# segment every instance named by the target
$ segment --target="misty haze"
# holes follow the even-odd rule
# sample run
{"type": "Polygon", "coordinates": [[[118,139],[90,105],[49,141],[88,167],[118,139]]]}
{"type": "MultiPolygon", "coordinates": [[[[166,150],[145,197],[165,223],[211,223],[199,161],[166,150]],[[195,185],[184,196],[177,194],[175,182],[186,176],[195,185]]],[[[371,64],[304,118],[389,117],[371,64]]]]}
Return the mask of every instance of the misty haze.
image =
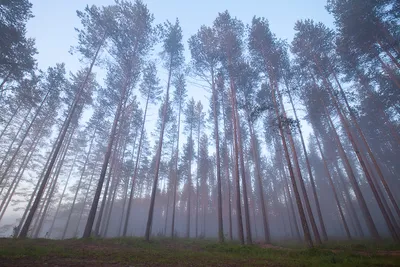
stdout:
{"type": "Polygon", "coordinates": [[[388,266],[400,266],[400,2],[396,0],[213,1],[113,0],[5,0],[0,2],[0,266],[388,266]]]}

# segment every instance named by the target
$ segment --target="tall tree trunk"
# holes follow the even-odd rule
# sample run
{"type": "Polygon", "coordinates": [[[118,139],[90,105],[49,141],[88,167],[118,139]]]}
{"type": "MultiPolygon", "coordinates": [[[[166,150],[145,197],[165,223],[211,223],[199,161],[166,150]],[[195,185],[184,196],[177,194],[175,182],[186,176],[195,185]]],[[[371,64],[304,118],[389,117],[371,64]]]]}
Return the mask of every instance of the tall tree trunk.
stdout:
{"type": "Polygon", "coordinates": [[[351,166],[348,158],[346,155],[340,140],[333,123],[323,101],[321,99],[321,103],[325,109],[325,113],[328,119],[331,128],[338,146],[341,157],[345,166],[346,171],[348,174],[351,183],[364,216],[369,230],[373,238],[380,241],[380,237],[367,206],[367,205],[360,189],[357,181],[351,166]]]}
{"type": "Polygon", "coordinates": [[[328,236],[327,235],[326,230],[321,211],[319,200],[317,194],[316,187],[309,160],[307,150],[306,148],[304,139],[297,113],[288,85],[286,83],[286,86],[288,90],[288,94],[291,105],[295,116],[295,120],[297,121],[297,128],[299,132],[301,142],[308,172],[312,188],[314,199],[319,220],[323,238],[326,242],[328,240],[328,236]]]}
{"type": "Polygon", "coordinates": [[[43,179],[41,182],[37,195],[33,203],[26,220],[19,234],[19,238],[24,238],[28,235],[29,228],[34,216],[37,209],[45,188],[58,154],[74,114],[77,107],[82,94],[88,82],[91,73],[101,48],[105,40],[105,35],[103,40],[96,51],[94,57],[88,70],[84,81],[78,90],[73,103],[70,110],[64,125],[61,131],[60,137],[58,141],[53,155],[43,179]]]}
{"type": "Polygon", "coordinates": [[[202,115],[200,111],[198,120],[197,139],[197,163],[196,182],[196,206],[195,225],[195,237],[198,238],[198,228],[199,200],[199,185],[200,167],[199,169],[200,161],[200,136],[201,124],[202,120],[201,119],[202,115]]]}
{"type": "Polygon", "coordinates": [[[130,215],[133,199],[134,194],[135,184],[137,178],[139,166],[139,163],[141,155],[141,150],[144,133],[144,128],[145,126],[148,107],[149,100],[150,96],[149,92],[146,101],[142,125],[141,130],[136,158],[134,170],[134,173],[132,177],[132,181],[130,193],[128,202],[127,213],[125,219],[124,225],[123,232],[122,236],[126,237],[127,233],[127,229],[130,217],[130,215]]]}
{"type": "MultiPolygon", "coordinates": [[[[303,193],[303,198],[309,218],[313,232],[317,245],[320,245],[322,242],[319,233],[311,207],[310,203],[304,182],[301,171],[300,165],[298,159],[298,155],[295,146],[293,138],[290,127],[288,127],[287,132],[288,137],[290,146],[292,151],[294,164],[298,174],[298,178],[301,189],[303,193]]],[[[281,106],[282,108],[282,114],[285,119],[287,119],[286,113],[283,102],[282,97],[278,91],[281,106]]],[[[321,216],[321,221],[323,224],[322,217],[322,213],[321,216]]]]}
{"type": "Polygon", "coordinates": [[[130,78],[125,77],[125,81],[123,85],[121,94],[117,109],[115,115],[108,142],[107,148],[104,159],[96,191],[94,197],[93,201],[88,217],[87,223],[84,231],[83,238],[89,238],[91,234],[94,221],[97,210],[99,200],[107,170],[108,164],[112,153],[113,147],[118,125],[122,111],[122,107],[125,106],[128,99],[127,97],[127,93],[130,86],[130,81],[129,83],[130,78]]]}
{"type": "MultiPolygon", "coordinates": [[[[96,169],[98,163],[97,161],[93,168],[92,172],[90,176],[89,184],[88,185],[82,206],[81,211],[80,211],[78,220],[74,234],[74,236],[78,236],[78,234],[80,223],[86,204],[87,199],[90,191],[90,189],[93,179],[96,169]]],[[[67,223],[64,230],[66,232],[68,229],[68,221],[67,223]]],[[[73,211],[73,209],[71,208],[69,217],[72,215],[73,211]]],[[[64,235],[63,240],[65,236],[65,234],[64,233],[64,235]]],[[[76,199],[75,197],[74,199],[76,199]]]]}
{"type": "MultiPolygon", "coordinates": [[[[372,161],[376,171],[386,191],[393,206],[394,207],[398,217],[400,218],[400,210],[392,193],[389,187],[378,163],[365,137],[363,132],[358,124],[356,116],[353,111],[349,104],[345,93],[335,73],[333,72],[334,77],[337,84],[340,90],[342,96],[345,101],[346,106],[348,110],[353,123],[357,130],[357,131],[360,136],[364,146],[366,149],[370,158],[372,161]]],[[[368,173],[367,167],[366,165],[366,170],[368,173]]],[[[390,209],[387,211],[390,212],[390,209]]]]}
{"type": "Polygon", "coordinates": [[[191,186],[192,182],[191,171],[192,157],[193,153],[192,148],[192,128],[190,131],[190,136],[189,141],[190,139],[189,150],[189,154],[188,173],[188,192],[187,211],[187,228],[186,237],[189,238],[190,236],[190,224],[191,206],[191,186]]]}
{"type": "MultiPolygon", "coordinates": [[[[35,188],[30,197],[29,200],[28,204],[19,223],[18,228],[19,232],[19,234],[21,230],[26,217],[27,216],[33,202],[35,196],[37,192],[44,177],[45,171],[46,171],[52,157],[54,153],[56,146],[53,146],[52,150],[51,151],[48,156],[47,160],[44,166],[42,173],[40,174],[38,182],[36,184],[35,188]]],[[[55,143],[57,143],[60,137],[60,134],[57,138],[55,143]]]]}
{"type": "Polygon", "coordinates": [[[262,213],[263,220],[264,238],[265,243],[269,244],[271,242],[270,237],[270,231],[268,223],[266,206],[265,203],[264,195],[264,191],[259,163],[259,158],[257,154],[258,148],[256,144],[255,135],[254,129],[249,116],[248,117],[248,122],[252,147],[252,154],[255,168],[254,172],[257,178],[260,200],[260,205],[262,213]]]}
{"type": "Polygon", "coordinates": [[[362,239],[364,237],[364,233],[356,211],[352,201],[352,199],[350,195],[347,187],[342,173],[341,170],[338,165],[337,161],[335,161],[335,168],[338,178],[339,176],[338,183],[342,184],[342,191],[344,194],[343,196],[344,204],[347,205],[347,209],[350,216],[354,220],[355,226],[355,232],[357,232],[362,239]]]}
{"type": "Polygon", "coordinates": [[[218,205],[217,209],[218,219],[218,239],[220,243],[224,242],[223,222],[222,205],[222,188],[221,177],[220,154],[219,133],[219,129],[218,106],[218,94],[216,89],[214,73],[214,69],[211,67],[211,72],[212,100],[213,110],[214,132],[215,141],[216,155],[216,160],[217,182],[217,193],[218,205]]]}
{"type": "Polygon", "coordinates": [[[148,217],[146,225],[145,237],[146,241],[150,240],[151,229],[153,220],[155,198],[158,184],[159,172],[160,165],[163,140],[166,121],[169,102],[169,94],[170,86],[172,71],[172,65],[173,59],[171,55],[170,61],[166,95],[165,102],[163,109],[163,114],[158,146],[156,157],[155,176],[154,175],[153,185],[151,193],[150,205],[149,210],[148,217]]]}
{"type": "Polygon", "coordinates": [[[13,120],[20,110],[21,106],[21,103],[18,103],[18,105],[16,109],[12,114],[6,124],[2,130],[0,134],[0,140],[1,140],[3,136],[8,128],[8,127],[13,120]]]}
{"type": "Polygon", "coordinates": [[[372,180],[371,175],[368,171],[365,162],[362,157],[358,146],[355,141],[353,136],[350,130],[347,118],[345,118],[341,110],[341,108],[337,100],[332,91],[332,86],[327,78],[324,79],[328,87],[328,91],[330,95],[336,110],[343,125],[346,133],[355,152],[361,166],[369,184],[383,216],[389,230],[394,240],[398,242],[399,238],[391,221],[384,206],[380,197],[372,180]]]}
{"type": "Polygon", "coordinates": [[[53,220],[48,232],[49,237],[50,237],[56,220],[59,212],[59,210],[61,206],[62,201],[65,195],[66,190],[71,176],[72,174],[73,168],[74,170],[76,160],[79,154],[77,152],[76,155],[71,166],[69,173],[66,180],[65,185],[64,187],[59,201],[57,207],[53,220]]]}
{"type": "MultiPolygon", "coordinates": [[[[243,224],[242,219],[241,204],[240,183],[239,162],[239,150],[237,136],[237,122],[235,113],[233,110],[232,115],[233,132],[234,150],[234,171],[236,190],[236,203],[238,226],[237,224],[238,231],[238,235],[241,245],[244,245],[244,241],[243,224]]],[[[233,97],[231,94],[232,108],[234,108],[234,102],[233,97]]]]}
{"type": "Polygon", "coordinates": [[[235,117],[237,125],[236,130],[237,128],[237,135],[236,137],[238,141],[239,152],[240,158],[240,166],[242,182],[242,187],[244,203],[245,216],[246,224],[246,240],[247,244],[252,244],[252,236],[250,219],[249,202],[247,187],[245,168],[244,159],[243,147],[241,135],[241,130],[238,110],[237,109],[236,100],[235,102],[234,109],[235,113],[235,117]]]}
{"type": "Polygon", "coordinates": [[[77,125],[75,125],[71,132],[68,142],[65,148],[65,151],[60,160],[60,162],[54,178],[53,183],[49,192],[49,193],[42,216],[41,215],[39,223],[34,233],[34,238],[37,238],[41,230],[44,221],[47,216],[48,209],[52,200],[56,186],[62,167],[65,161],[65,158],[68,152],[77,125]]]}
{"type": "Polygon", "coordinates": [[[295,197],[298,208],[301,221],[304,234],[305,241],[308,247],[313,247],[311,236],[307,222],[305,213],[302,205],[299,191],[296,184],[294,172],[290,158],[282,123],[278,105],[276,97],[276,90],[277,84],[272,79],[270,83],[272,87],[272,98],[274,106],[276,116],[278,120],[278,125],[285,156],[289,171],[295,197]]]}
{"type": "Polygon", "coordinates": [[[51,90],[48,90],[46,94],[41,102],[39,106],[36,110],[35,114],[20,140],[18,145],[16,149],[15,149],[12,157],[8,163],[0,179],[0,184],[1,184],[3,180],[4,180],[8,173],[8,172],[13,164],[16,157],[17,157],[18,153],[22,146],[26,138],[29,134],[31,129],[34,124],[44,105],[46,101],[51,90]]]}
{"type": "MultiPolygon", "coordinates": [[[[64,230],[62,234],[62,239],[64,239],[66,234],[73,211],[77,197],[79,190],[80,190],[83,177],[86,170],[87,165],[89,162],[92,149],[96,134],[97,129],[95,129],[90,142],[88,153],[86,154],[86,158],[81,173],[75,193],[68,216],[64,230]]],[[[95,169],[96,168],[94,168],[93,173],[95,169]]]]}
{"type": "MultiPolygon", "coordinates": [[[[12,141],[8,147],[7,151],[6,151],[0,164],[0,170],[3,166],[3,165],[11,152],[14,144],[17,139],[18,136],[23,128],[24,125],[27,121],[29,115],[32,109],[32,107],[31,107],[25,116],[22,123],[20,125],[17,132],[12,140],[12,141]]],[[[5,178],[4,174],[0,179],[0,185],[3,184],[5,178]]]]}
{"type": "Polygon", "coordinates": [[[321,146],[318,136],[315,133],[315,138],[321,155],[328,180],[330,185],[336,202],[339,212],[341,218],[346,232],[347,238],[351,240],[352,238],[346,221],[344,215],[342,208],[340,204],[339,200],[333,181],[329,171],[329,169],[324,155],[321,146]]]}
{"type": "MultiPolygon", "coordinates": [[[[9,201],[8,201],[6,205],[4,207],[4,202],[7,198],[11,199],[21,179],[17,177],[22,176],[32,156],[35,151],[37,145],[42,137],[42,133],[44,128],[44,123],[42,123],[37,134],[36,138],[32,138],[31,143],[27,149],[27,151],[19,167],[17,172],[14,177],[13,181],[11,182],[10,186],[3,199],[3,201],[0,205],[0,211],[7,209],[9,201]],[[11,190],[14,186],[14,188],[11,194],[11,190]]],[[[1,195],[5,186],[0,190],[0,195],[1,195]]]]}
{"type": "Polygon", "coordinates": [[[103,194],[103,196],[99,212],[97,218],[94,233],[95,236],[100,236],[100,229],[102,222],[106,205],[107,201],[107,197],[109,196],[111,188],[110,189],[110,184],[112,181],[112,176],[113,172],[116,162],[118,151],[117,153],[118,147],[117,145],[115,149],[113,152],[111,165],[108,172],[106,185],[103,194]]]}
{"type": "Polygon", "coordinates": [[[3,199],[0,208],[0,221],[1,221],[16,190],[29,163],[31,158],[35,151],[37,145],[41,136],[39,132],[39,137],[34,140],[28,149],[26,154],[20,166],[15,175],[14,180],[6,193],[6,194],[3,199]]]}

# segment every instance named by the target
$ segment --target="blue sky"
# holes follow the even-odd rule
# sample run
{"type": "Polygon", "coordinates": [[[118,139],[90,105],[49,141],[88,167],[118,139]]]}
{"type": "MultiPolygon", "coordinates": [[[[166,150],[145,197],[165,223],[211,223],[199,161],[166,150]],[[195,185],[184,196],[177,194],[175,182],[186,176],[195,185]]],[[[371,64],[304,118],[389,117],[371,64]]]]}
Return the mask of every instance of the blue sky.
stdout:
{"type": "MultiPolygon", "coordinates": [[[[187,39],[198,31],[201,25],[211,25],[219,12],[227,10],[246,24],[250,23],[253,16],[263,16],[269,20],[271,30],[280,38],[291,41],[294,34],[293,26],[297,20],[311,18],[318,22],[322,22],[331,27],[333,26],[333,18],[325,9],[326,0],[263,0],[232,1],[224,0],[213,1],[209,0],[200,1],[176,0],[165,1],[161,0],[143,0],[155,17],[155,23],[162,23],[167,20],[174,21],[178,16],[183,31],[186,61],[190,61],[190,53],[187,49],[187,39]]],[[[76,10],[83,10],[85,6],[94,4],[99,6],[112,4],[115,0],[32,0],[34,18],[28,22],[28,35],[35,38],[38,51],[37,59],[40,68],[45,69],[60,62],[64,62],[68,71],[74,72],[83,67],[77,57],[69,54],[69,48],[77,43],[75,27],[80,27],[80,22],[76,15],[76,10]]],[[[188,77],[188,97],[202,102],[207,112],[209,106],[208,102],[209,92],[197,86],[198,80],[188,77]]],[[[149,134],[154,128],[158,107],[152,107],[148,113],[146,128],[149,134]]],[[[165,88],[166,80],[166,69],[158,68],[161,85],[165,88]]],[[[104,76],[104,72],[97,69],[100,85],[104,76]]],[[[304,124],[306,137],[311,130],[304,124]]],[[[88,119],[90,114],[86,114],[84,119],[88,119]]]]}
{"type": "MultiPolygon", "coordinates": [[[[218,13],[227,10],[245,23],[249,23],[254,15],[266,17],[270,23],[271,30],[279,37],[290,41],[294,33],[293,27],[295,22],[300,19],[311,18],[331,26],[333,20],[324,7],[326,0],[250,0],[243,1],[239,0],[218,0],[214,1],[208,0],[199,1],[181,0],[144,0],[155,17],[156,23],[161,23],[168,19],[174,21],[177,16],[181,23],[185,40],[198,31],[201,25],[211,25],[218,13]]],[[[71,45],[77,44],[76,34],[73,27],[79,27],[80,23],[76,15],[76,10],[83,10],[86,5],[105,5],[112,4],[114,0],[31,0],[35,17],[28,22],[28,35],[35,38],[39,53],[37,57],[40,68],[46,68],[58,62],[65,62],[68,69],[73,71],[78,69],[80,65],[76,57],[69,55],[68,51],[71,45]]]]}

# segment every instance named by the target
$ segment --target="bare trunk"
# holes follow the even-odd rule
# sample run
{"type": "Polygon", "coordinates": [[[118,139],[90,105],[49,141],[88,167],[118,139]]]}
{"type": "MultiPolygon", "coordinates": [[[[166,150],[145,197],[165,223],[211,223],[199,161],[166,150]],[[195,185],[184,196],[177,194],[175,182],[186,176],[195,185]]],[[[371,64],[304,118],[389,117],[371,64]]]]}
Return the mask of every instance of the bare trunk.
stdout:
{"type": "Polygon", "coordinates": [[[46,172],[39,188],[38,193],[33,203],[26,220],[19,234],[19,238],[24,238],[28,235],[29,228],[42,196],[44,192],[45,187],[49,178],[53,167],[62,144],[78,104],[80,98],[83,92],[83,91],[87,84],[94,65],[101,48],[104,40],[99,46],[95,54],[83,83],[78,90],[72,106],[70,110],[67,118],[65,124],[61,130],[61,134],[56,146],[55,150],[46,172]]]}
{"type": "MultiPolygon", "coordinates": [[[[232,112],[233,131],[234,151],[234,173],[236,184],[236,203],[238,226],[237,224],[238,230],[238,236],[241,244],[244,245],[244,241],[243,224],[242,220],[241,203],[240,184],[239,163],[239,150],[237,136],[237,122],[235,112],[232,112]]],[[[231,94],[232,107],[234,110],[234,102],[233,97],[231,94]]]]}
{"type": "Polygon", "coordinates": [[[346,232],[347,238],[351,240],[352,239],[351,236],[348,226],[343,213],[342,208],[340,204],[336,190],[331,176],[329,170],[325,157],[322,150],[320,142],[317,135],[315,133],[315,138],[321,155],[324,165],[325,170],[329,181],[329,183],[332,189],[334,196],[339,212],[341,218],[346,232]]]}
{"type": "Polygon", "coordinates": [[[180,126],[181,108],[181,104],[180,102],[178,113],[178,119],[177,134],[177,138],[176,151],[174,169],[174,173],[173,171],[174,177],[173,196],[172,216],[171,231],[171,237],[173,238],[175,234],[175,223],[176,203],[177,186],[178,180],[178,170],[179,150],[179,146],[180,130],[180,126]]]}
{"type": "Polygon", "coordinates": [[[116,111],[108,142],[108,144],[103,163],[97,187],[91,208],[89,214],[87,222],[83,236],[83,238],[90,238],[92,230],[100,196],[104,182],[109,161],[112,153],[114,140],[116,139],[115,136],[117,131],[117,127],[120,119],[122,108],[126,103],[127,99],[126,94],[130,85],[129,82],[129,78],[125,77],[125,81],[123,85],[119,103],[116,111]]]}
{"type": "Polygon", "coordinates": [[[218,238],[219,242],[224,242],[223,222],[222,205],[222,188],[220,164],[219,129],[219,123],[218,112],[217,107],[218,95],[215,84],[214,75],[214,69],[211,69],[212,89],[212,98],[214,125],[215,144],[216,150],[216,154],[217,186],[217,193],[218,205],[217,209],[218,219],[218,238]]]}
{"type": "Polygon", "coordinates": [[[169,103],[169,92],[171,79],[172,69],[172,56],[170,60],[170,65],[168,78],[166,95],[164,108],[163,109],[163,115],[158,146],[156,157],[155,176],[153,181],[153,185],[151,195],[150,205],[146,227],[145,237],[146,241],[150,240],[151,229],[153,220],[154,210],[155,198],[158,184],[159,172],[160,165],[163,140],[164,133],[165,127],[166,122],[167,110],[169,103]]]}
{"type": "Polygon", "coordinates": [[[296,109],[294,105],[292,97],[289,89],[287,85],[289,99],[298,125],[297,129],[298,129],[302,146],[305,157],[308,172],[312,188],[315,203],[318,217],[320,222],[320,226],[322,231],[322,234],[324,241],[327,241],[328,239],[325,226],[322,215],[319,200],[317,194],[316,187],[309,160],[307,151],[304,140],[303,134],[301,129],[300,122],[298,118],[296,109]]]}
{"type": "Polygon", "coordinates": [[[352,185],[361,209],[363,213],[365,219],[369,230],[371,234],[374,239],[379,240],[380,238],[375,225],[373,221],[364,198],[360,189],[357,181],[348,159],[345,153],[342,145],[333,123],[327,110],[324,104],[321,99],[321,101],[325,109],[325,112],[332,130],[334,134],[337,145],[342,158],[346,171],[348,174],[350,181],[352,185]]]}
{"type": "MultiPolygon", "coordinates": [[[[15,142],[25,123],[26,122],[29,115],[32,109],[31,107],[28,112],[25,116],[22,123],[20,125],[17,132],[14,136],[14,137],[7,150],[0,164],[0,170],[3,166],[3,165],[8,157],[12,150],[12,148],[15,142]]],[[[2,177],[0,179],[0,185],[3,184],[5,177],[3,174],[2,177]]]]}
{"type": "MultiPolygon", "coordinates": [[[[74,234],[74,236],[78,236],[78,233],[81,219],[85,208],[87,199],[90,191],[90,189],[93,179],[97,165],[98,162],[97,161],[95,165],[93,168],[90,178],[87,190],[86,191],[86,192],[82,206],[79,217],[74,234]]],[[[64,231],[66,232],[68,229],[68,221],[65,227],[64,231]]],[[[73,212],[73,208],[71,208],[69,215],[70,218],[73,212]]],[[[76,200],[76,196],[74,199],[76,200]]],[[[75,201],[74,202],[75,204],[75,201]]],[[[65,238],[65,235],[64,236],[65,238]]]]}
{"type": "Polygon", "coordinates": [[[141,157],[141,152],[142,142],[144,134],[144,128],[145,126],[147,113],[150,94],[148,94],[146,101],[143,119],[139,141],[138,149],[135,164],[134,173],[132,177],[132,181],[130,193],[128,202],[127,213],[125,219],[123,231],[122,236],[126,237],[127,233],[127,230],[130,217],[130,212],[131,212],[134,193],[136,178],[138,173],[140,157],[141,157]]]}
{"type": "MultiPolygon", "coordinates": [[[[369,156],[372,161],[374,166],[381,181],[387,193],[392,204],[396,211],[398,217],[400,217],[400,210],[392,193],[389,187],[378,163],[364,135],[364,134],[359,125],[356,117],[348,102],[347,98],[341,85],[340,84],[338,79],[335,73],[333,73],[334,75],[335,80],[338,85],[343,98],[344,98],[346,106],[350,114],[352,121],[358,132],[367,151],[369,156]]],[[[365,165],[365,171],[369,171],[366,168],[366,166],[365,165]]],[[[390,209],[387,211],[390,212],[390,209]]]]}
{"type": "Polygon", "coordinates": [[[54,180],[50,191],[47,200],[44,210],[37,228],[34,234],[34,238],[37,238],[41,230],[44,221],[47,216],[48,209],[50,205],[59,176],[63,165],[65,161],[65,158],[68,152],[76,127],[75,125],[71,132],[68,142],[65,148],[65,151],[62,157],[61,157],[57,172],[56,172],[54,180]]]}
{"type": "Polygon", "coordinates": [[[56,220],[58,215],[61,204],[63,199],[65,195],[65,192],[67,188],[69,181],[70,178],[72,174],[73,169],[75,165],[76,160],[78,156],[78,153],[76,153],[76,155],[71,166],[68,176],[59,201],[57,207],[53,220],[48,232],[49,237],[50,237],[56,220]]]}
{"type": "Polygon", "coordinates": [[[16,157],[17,157],[18,153],[22,146],[26,138],[29,134],[31,129],[34,124],[44,105],[50,92],[50,90],[48,90],[45,96],[41,102],[41,103],[37,109],[35,114],[21,139],[19,142],[19,144],[15,150],[14,150],[12,158],[11,158],[6,167],[0,179],[0,184],[1,184],[3,180],[4,180],[8,173],[8,172],[13,164],[16,157]]]}
{"type": "Polygon", "coordinates": [[[248,122],[249,126],[250,136],[252,144],[252,150],[253,158],[255,169],[254,171],[257,178],[259,192],[261,208],[262,212],[264,232],[264,240],[268,245],[270,242],[270,231],[268,223],[266,206],[265,203],[264,195],[264,191],[259,163],[259,159],[257,153],[258,148],[256,145],[255,139],[255,135],[252,123],[251,124],[250,118],[248,118],[248,122]]]}
{"type": "Polygon", "coordinates": [[[0,140],[1,140],[3,136],[8,128],[8,127],[18,113],[20,109],[21,105],[20,103],[19,103],[16,109],[12,114],[6,124],[2,130],[0,134],[0,140]]]}
{"type": "Polygon", "coordinates": [[[290,175],[297,205],[298,207],[300,217],[303,229],[305,240],[308,247],[313,247],[311,236],[307,223],[306,217],[301,201],[299,190],[298,190],[292,165],[290,158],[285,136],[280,115],[278,104],[276,98],[276,85],[274,81],[271,81],[272,91],[272,97],[274,105],[275,110],[275,114],[278,120],[278,124],[282,143],[284,150],[285,157],[287,162],[290,175]]]}
{"type": "Polygon", "coordinates": [[[66,234],[73,211],[77,197],[79,190],[80,190],[83,177],[86,170],[87,165],[89,162],[90,156],[92,149],[96,133],[97,129],[95,129],[91,139],[88,152],[82,169],[80,178],[78,182],[77,189],[76,189],[72,204],[70,210],[64,230],[62,235],[62,239],[64,239],[66,234]]]}

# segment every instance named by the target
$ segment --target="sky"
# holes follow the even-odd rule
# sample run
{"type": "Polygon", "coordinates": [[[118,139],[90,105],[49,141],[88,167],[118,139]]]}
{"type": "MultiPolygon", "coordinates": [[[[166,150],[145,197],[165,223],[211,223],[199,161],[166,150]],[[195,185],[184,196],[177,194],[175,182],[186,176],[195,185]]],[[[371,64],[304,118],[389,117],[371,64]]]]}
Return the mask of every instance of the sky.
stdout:
{"type": "MultiPolygon", "coordinates": [[[[266,17],[269,21],[271,30],[280,38],[291,41],[294,35],[293,27],[297,20],[311,18],[318,22],[322,22],[333,28],[333,18],[325,9],[326,0],[249,0],[245,1],[233,0],[219,0],[215,1],[207,0],[200,1],[180,0],[143,0],[155,18],[155,23],[162,23],[167,20],[174,21],[179,18],[183,32],[186,62],[190,61],[190,54],[188,50],[187,39],[198,31],[201,25],[211,26],[219,12],[227,10],[246,24],[250,23],[253,16],[266,17]]],[[[27,26],[28,36],[35,38],[39,53],[36,57],[38,61],[39,68],[45,69],[58,63],[64,62],[68,71],[75,72],[83,66],[79,61],[77,56],[69,54],[70,47],[77,44],[77,35],[74,28],[80,26],[80,22],[76,14],[76,10],[83,10],[86,5],[111,5],[115,0],[32,0],[34,18],[29,21],[27,26]]],[[[200,101],[207,110],[209,106],[208,102],[209,92],[198,86],[198,80],[188,77],[187,84],[188,96],[200,101]]],[[[149,112],[147,129],[149,133],[153,128],[156,121],[157,110],[153,107],[149,112]]],[[[166,70],[159,65],[158,71],[162,86],[166,84],[166,70]]],[[[105,75],[97,70],[100,85],[105,75]]]]}

